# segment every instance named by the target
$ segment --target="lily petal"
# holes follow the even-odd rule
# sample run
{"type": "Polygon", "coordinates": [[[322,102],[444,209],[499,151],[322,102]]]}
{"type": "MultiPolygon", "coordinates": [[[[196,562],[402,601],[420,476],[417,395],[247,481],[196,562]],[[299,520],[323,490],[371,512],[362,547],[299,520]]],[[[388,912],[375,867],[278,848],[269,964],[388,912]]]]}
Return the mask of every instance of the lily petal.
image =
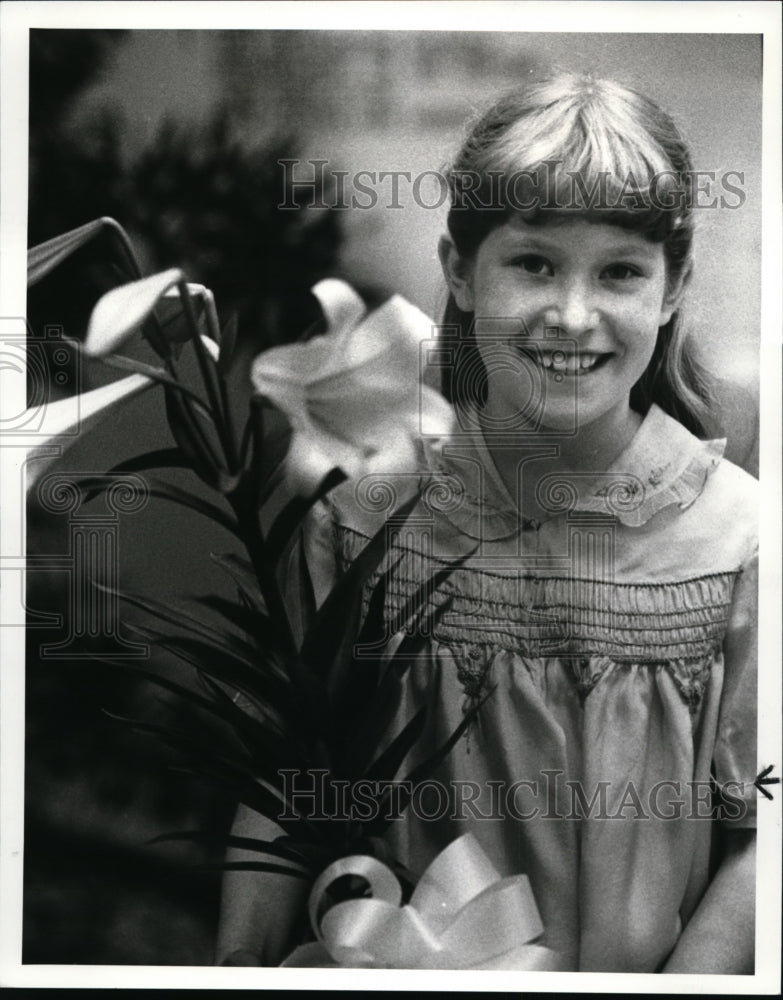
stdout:
{"type": "Polygon", "coordinates": [[[219,362],[220,349],[217,343],[209,337],[202,334],[201,337],[201,341],[215,363],[219,362]]]}
{"type": "Polygon", "coordinates": [[[404,473],[417,469],[424,437],[444,437],[452,432],[455,419],[452,407],[437,391],[422,384],[420,358],[422,343],[434,337],[432,320],[401,296],[394,296],[352,328],[348,326],[359,313],[356,294],[342,282],[322,282],[315,289],[329,320],[331,333],[300,343],[274,348],[256,357],[251,375],[255,391],[272,401],[286,416],[295,433],[286,461],[287,480],[294,492],[312,492],[331,468],[340,467],[352,480],[368,472],[404,473]]]}
{"type": "MultiPolygon", "coordinates": [[[[330,446],[333,442],[326,441],[326,449],[320,447],[317,435],[300,432],[293,435],[286,458],[286,481],[289,489],[297,496],[312,496],[328,473],[335,467],[341,467],[334,450],[330,446]]],[[[351,463],[354,455],[350,455],[351,463]]]]}
{"type": "Polygon", "coordinates": [[[455,412],[447,400],[438,392],[427,386],[422,385],[421,390],[419,410],[420,432],[424,437],[433,438],[446,438],[453,434],[456,428],[455,412]]]}
{"type": "Polygon", "coordinates": [[[349,284],[339,279],[325,279],[314,286],[311,290],[318,300],[327,321],[328,331],[333,332],[351,328],[355,327],[365,314],[366,310],[363,300],[349,284]]]}
{"type": "MultiPolygon", "coordinates": [[[[186,321],[179,289],[176,285],[169,288],[161,297],[155,307],[155,313],[161,324],[166,340],[173,344],[181,344],[186,342],[190,339],[191,333],[186,321]]],[[[199,328],[203,333],[207,332],[205,315],[204,302],[201,292],[206,290],[203,285],[187,282],[187,289],[192,301],[199,328]]]]}
{"type": "Polygon", "coordinates": [[[183,280],[183,273],[175,268],[116,288],[105,294],[97,303],[91,316],[83,349],[87,355],[99,357],[111,353],[141,325],[168,290],[183,280]]]}

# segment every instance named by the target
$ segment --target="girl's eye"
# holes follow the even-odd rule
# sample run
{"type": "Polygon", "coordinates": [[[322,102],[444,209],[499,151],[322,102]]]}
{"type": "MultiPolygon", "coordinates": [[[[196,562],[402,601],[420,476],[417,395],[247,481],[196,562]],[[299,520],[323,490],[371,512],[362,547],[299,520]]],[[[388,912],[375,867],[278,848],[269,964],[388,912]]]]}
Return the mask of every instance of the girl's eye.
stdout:
{"type": "Polygon", "coordinates": [[[639,270],[631,265],[618,263],[608,266],[604,271],[604,275],[611,280],[626,280],[640,275],[639,270]]]}
{"type": "Polygon", "coordinates": [[[536,275],[544,275],[553,276],[553,269],[551,264],[545,257],[535,254],[527,254],[522,256],[516,261],[517,265],[521,267],[528,273],[536,275]]]}

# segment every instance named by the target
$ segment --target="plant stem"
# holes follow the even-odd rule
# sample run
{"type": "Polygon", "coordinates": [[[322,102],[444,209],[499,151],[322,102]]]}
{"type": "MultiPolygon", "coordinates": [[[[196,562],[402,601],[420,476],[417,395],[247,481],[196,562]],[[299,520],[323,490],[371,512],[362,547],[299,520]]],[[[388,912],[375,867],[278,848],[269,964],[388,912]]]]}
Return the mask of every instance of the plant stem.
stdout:
{"type": "MultiPolygon", "coordinates": [[[[220,372],[215,372],[215,379],[217,384],[223,416],[226,424],[226,434],[229,447],[227,455],[230,471],[238,470],[240,460],[235,447],[236,440],[233,423],[233,418],[227,393],[226,380],[220,372]]],[[[221,337],[219,324],[213,296],[209,290],[205,288],[205,314],[208,332],[220,349],[221,337]]]]}
{"type": "Polygon", "coordinates": [[[209,400],[213,418],[230,472],[236,471],[236,458],[235,445],[227,425],[226,418],[212,363],[201,340],[197,321],[185,281],[179,281],[177,285],[183,305],[186,320],[190,329],[202,378],[209,400]]]}
{"type": "Polygon", "coordinates": [[[239,527],[239,531],[257,578],[270,617],[280,631],[286,648],[285,653],[289,656],[299,656],[298,646],[294,638],[286,608],[273,570],[266,559],[265,544],[256,507],[254,491],[245,480],[240,488],[227,497],[236,515],[239,527]]]}

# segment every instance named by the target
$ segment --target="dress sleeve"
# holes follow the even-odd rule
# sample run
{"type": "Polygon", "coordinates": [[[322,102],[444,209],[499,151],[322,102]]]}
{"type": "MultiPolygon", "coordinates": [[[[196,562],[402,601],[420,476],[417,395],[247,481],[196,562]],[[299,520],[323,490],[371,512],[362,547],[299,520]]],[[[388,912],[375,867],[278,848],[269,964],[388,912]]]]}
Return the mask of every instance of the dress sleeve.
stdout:
{"type": "Polygon", "coordinates": [[[724,681],[713,762],[715,778],[720,792],[722,820],[733,827],[755,828],[757,791],[753,783],[758,773],[757,744],[758,596],[758,547],[743,567],[735,584],[724,646],[724,681]]]}

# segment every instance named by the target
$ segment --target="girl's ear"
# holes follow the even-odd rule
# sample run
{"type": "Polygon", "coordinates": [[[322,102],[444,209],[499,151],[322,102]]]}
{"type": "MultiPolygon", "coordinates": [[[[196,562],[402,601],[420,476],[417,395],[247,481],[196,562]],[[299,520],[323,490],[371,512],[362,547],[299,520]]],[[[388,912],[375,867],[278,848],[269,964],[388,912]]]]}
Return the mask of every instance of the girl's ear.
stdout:
{"type": "Polygon", "coordinates": [[[444,277],[459,309],[464,312],[472,312],[474,308],[471,274],[472,269],[468,261],[460,255],[453,241],[449,235],[443,235],[439,241],[438,252],[444,277]]]}
{"type": "Polygon", "coordinates": [[[675,311],[679,308],[690,281],[692,270],[690,264],[683,272],[677,282],[670,288],[665,293],[662,305],[659,326],[663,326],[668,323],[675,311]]]}

